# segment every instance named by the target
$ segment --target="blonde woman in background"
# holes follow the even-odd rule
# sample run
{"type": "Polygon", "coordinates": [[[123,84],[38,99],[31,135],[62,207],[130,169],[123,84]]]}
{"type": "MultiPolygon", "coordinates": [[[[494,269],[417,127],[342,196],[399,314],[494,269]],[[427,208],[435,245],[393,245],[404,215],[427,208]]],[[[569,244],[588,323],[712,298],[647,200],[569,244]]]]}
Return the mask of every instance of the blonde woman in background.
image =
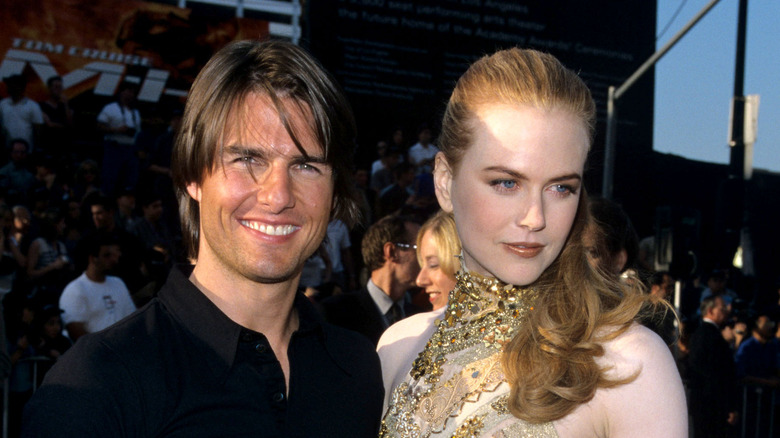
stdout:
{"type": "Polygon", "coordinates": [[[461,251],[461,247],[452,214],[443,211],[439,211],[424,223],[417,235],[417,256],[420,267],[420,272],[417,277],[416,282],[417,286],[424,289],[435,311],[442,309],[447,303],[450,291],[454,288],[456,283],[455,274],[459,267],[459,262],[457,258],[461,251]]]}
{"type": "Polygon", "coordinates": [[[582,236],[588,222],[588,204],[582,179],[595,125],[595,104],[584,82],[549,54],[515,48],[497,52],[475,62],[459,80],[445,110],[434,173],[436,195],[443,210],[453,213],[462,246],[463,263],[446,309],[435,324],[428,317],[411,318],[391,327],[383,336],[384,348],[379,349],[387,395],[381,437],[687,437],[687,414],[682,384],[669,349],[659,337],[638,322],[657,310],[638,284],[627,284],[590,266],[582,236]]]}

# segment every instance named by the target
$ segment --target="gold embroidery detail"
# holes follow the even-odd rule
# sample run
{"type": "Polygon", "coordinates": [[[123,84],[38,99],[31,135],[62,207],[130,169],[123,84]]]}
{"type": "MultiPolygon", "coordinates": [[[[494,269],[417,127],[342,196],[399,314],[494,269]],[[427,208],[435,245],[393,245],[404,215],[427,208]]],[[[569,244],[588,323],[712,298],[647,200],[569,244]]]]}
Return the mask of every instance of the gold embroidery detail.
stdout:
{"type": "Polygon", "coordinates": [[[488,348],[499,350],[511,340],[517,327],[528,311],[533,309],[536,293],[530,289],[520,288],[505,284],[496,279],[460,271],[456,274],[457,284],[452,292],[443,320],[436,321],[437,329],[423,350],[414,361],[410,374],[413,379],[425,378],[425,382],[429,384],[438,382],[442,374],[442,367],[446,361],[445,355],[466,349],[481,342],[488,348]]]}
{"type": "Polygon", "coordinates": [[[475,438],[479,436],[479,433],[484,426],[483,419],[485,415],[482,415],[469,418],[460,426],[456,429],[451,438],[475,438]]]}
{"type": "Polygon", "coordinates": [[[503,395],[491,403],[491,408],[500,414],[509,414],[510,412],[508,407],[509,395],[503,395]]]}

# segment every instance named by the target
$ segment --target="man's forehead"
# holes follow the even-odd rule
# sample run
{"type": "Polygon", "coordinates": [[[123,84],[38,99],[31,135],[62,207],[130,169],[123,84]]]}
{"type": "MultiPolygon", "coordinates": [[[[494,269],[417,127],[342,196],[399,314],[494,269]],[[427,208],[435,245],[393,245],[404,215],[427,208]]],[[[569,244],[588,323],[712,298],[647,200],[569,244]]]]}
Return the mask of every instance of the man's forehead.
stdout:
{"type": "MultiPolygon", "coordinates": [[[[226,152],[234,152],[238,150],[260,153],[270,153],[279,149],[276,143],[280,138],[286,138],[293,144],[297,142],[302,146],[308,156],[323,157],[325,153],[325,147],[319,140],[312,112],[305,102],[286,97],[279,100],[281,108],[277,109],[270,97],[264,94],[250,93],[241,102],[234,105],[229,114],[219,142],[223,145],[215,151],[217,159],[226,152]]],[[[286,154],[297,157],[303,155],[302,151],[295,147],[286,154]]]]}

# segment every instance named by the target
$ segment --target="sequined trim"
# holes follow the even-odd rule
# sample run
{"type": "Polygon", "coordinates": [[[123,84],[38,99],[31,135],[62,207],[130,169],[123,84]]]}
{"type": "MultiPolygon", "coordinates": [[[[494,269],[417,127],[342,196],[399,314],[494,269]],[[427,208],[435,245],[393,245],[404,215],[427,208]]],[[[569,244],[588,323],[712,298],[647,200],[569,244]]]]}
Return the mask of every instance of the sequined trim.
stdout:
{"type": "Polygon", "coordinates": [[[537,295],[533,290],[511,287],[493,279],[460,272],[456,276],[458,281],[442,319],[436,322],[437,329],[414,364],[407,381],[392,390],[390,402],[381,426],[380,437],[428,438],[439,437],[557,437],[552,424],[540,425],[530,424],[512,416],[507,407],[509,388],[500,364],[502,346],[512,338],[532,308],[537,295]]]}
{"type": "Polygon", "coordinates": [[[437,383],[442,375],[442,367],[446,361],[446,355],[463,350],[481,343],[487,348],[499,350],[512,338],[516,329],[529,311],[533,309],[536,293],[531,289],[519,288],[502,283],[498,280],[460,271],[456,274],[457,284],[451,295],[443,320],[437,322],[437,329],[423,350],[414,361],[410,374],[413,379],[425,378],[425,382],[429,384],[437,383]]]}

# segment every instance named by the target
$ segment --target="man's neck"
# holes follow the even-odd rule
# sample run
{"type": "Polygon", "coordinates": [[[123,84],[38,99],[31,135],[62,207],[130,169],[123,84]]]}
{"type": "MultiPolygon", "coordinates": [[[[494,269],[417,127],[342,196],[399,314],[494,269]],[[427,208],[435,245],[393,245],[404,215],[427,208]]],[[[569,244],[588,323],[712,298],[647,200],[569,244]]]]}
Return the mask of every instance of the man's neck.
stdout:
{"type": "Polygon", "coordinates": [[[371,272],[371,280],[386,294],[394,301],[399,300],[395,297],[403,296],[405,290],[394,278],[387,266],[371,272]]]}
{"type": "Polygon", "coordinates": [[[297,289],[297,277],[289,281],[275,284],[265,284],[252,281],[235,273],[214,269],[208,269],[205,263],[197,262],[190,279],[225,315],[241,326],[264,334],[272,344],[285,339],[289,340],[289,336],[297,329],[298,321],[293,311],[293,305],[297,289]]]}
{"type": "Polygon", "coordinates": [[[90,280],[97,283],[104,283],[106,279],[106,274],[92,265],[88,265],[87,269],[85,271],[86,277],[90,280]]]}

